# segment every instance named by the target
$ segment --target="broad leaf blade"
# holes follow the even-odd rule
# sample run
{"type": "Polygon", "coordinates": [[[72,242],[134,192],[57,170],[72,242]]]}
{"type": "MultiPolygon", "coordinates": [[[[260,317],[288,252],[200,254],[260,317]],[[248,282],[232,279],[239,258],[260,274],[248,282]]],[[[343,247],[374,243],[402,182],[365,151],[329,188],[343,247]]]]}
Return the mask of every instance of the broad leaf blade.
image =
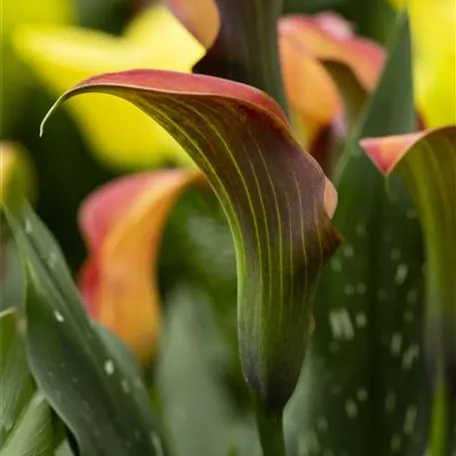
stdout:
{"type": "Polygon", "coordinates": [[[429,391],[426,383],[421,336],[423,317],[422,269],[423,261],[420,231],[414,208],[400,180],[394,179],[386,189],[381,177],[358,146],[358,139],[373,132],[389,134],[414,131],[415,126],[410,61],[410,42],[407,19],[401,16],[398,22],[387,63],[377,89],[369,101],[360,125],[355,130],[339,163],[338,176],[339,205],[335,219],[345,239],[345,244],[332,260],[323,277],[316,299],[315,311],[316,327],[303,372],[303,378],[290,411],[290,438],[295,439],[295,452],[308,450],[309,455],[319,455],[329,451],[357,456],[372,455],[381,456],[398,454],[412,456],[423,453],[427,443],[429,416],[429,391]],[[302,423],[293,432],[293,420],[302,423]],[[314,394],[317,387],[321,394],[314,394]]]}
{"type": "Polygon", "coordinates": [[[83,455],[120,455],[141,454],[160,455],[165,452],[157,432],[157,427],[140,377],[139,368],[127,370],[118,359],[118,355],[107,347],[91,324],[85,313],[62,255],[53,238],[28,205],[18,217],[7,211],[7,218],[22,255],[27,274],[26,301],[27,332],[26,343],[30,368],[39,387],[45,397],[75,436],[83,455]]]}
{"type": "Polygon", "coordinates": [[[426,316],[425,329],[427,364],[436,390],[443,388],[444,399],[440,405],[443,409],[443,420],[435,423],[438,434],[442,434],[443,443],[432,443],[447,449],[434,454],[449,454],[456,449],[455,431],[456,413],[456,235],[456,127],[452,126],[431,131],[383,138],[365,139],[361,143],[380,170],[387,175],[396,170],[402,177],[415,204],[423,231],[426,248],[426,316]]]}
{"type": "Polygon", "coordinates": [[[0,312],[0,453],[5,456],[52,456],[55,443],[51,412],[49,408],[37,391],[28,367],[23,342],[19,334],[17,314],[13,309],[0,312]]]}
{"type": "Polygon", "coordinates": [[[304,152],[292,137],[287,121],[276,103],[262,92],[244,85],[206,76],[143,70],[102,75],[88,80],[67,92],[57,104],[77,94],[97,91],[114,95],[127,100],[139,107],[172,133],[206,174],[223,207],[231,226],[237,249],[239,334],[244,371],[251,384],[269,407],[281,407],[294,389],[302,361],[309,330],[313,294],[322,266],[339,244],[339,237],[329,218],[335,206],[335,196],[330,185],[314,159],[304,152]]]}

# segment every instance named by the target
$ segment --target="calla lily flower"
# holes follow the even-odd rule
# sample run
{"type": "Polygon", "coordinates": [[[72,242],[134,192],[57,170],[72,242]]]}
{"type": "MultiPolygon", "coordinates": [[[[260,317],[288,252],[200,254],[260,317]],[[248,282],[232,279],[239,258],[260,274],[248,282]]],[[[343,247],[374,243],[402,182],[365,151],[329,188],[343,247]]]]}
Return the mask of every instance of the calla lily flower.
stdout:
{"type": "MultiPolygon", "coordinates": [[[[15,34],[15,44],[18,52],[53,94],[58,94],[83,79],[99,73],[136,68],[153,68],[189,72],[215,38],[220,23],[214,3],[201,0],[188,3],[183,6],[168,2],[195,38],[164,7],[156,6],[150,8],[133,21],[121,38],[79,28],[22,28],[15,34]]],[[[361,85],[368,90],[374,86],[383,62],[384,54],[381,48],[371,41],[354,36],[349,24],[337,15],[326,13],[312,17],[298,16],[284,16],[279,23],[279,39],[282,67],[288,101],[296,118],[299,122],[303,141],[308,146],[341,109],[342,105],[335,84],[318,59],[333,59],[347,64],[360,80],[361,85]]],[[[157,165],[169,160],[184,164],[189,164],[187,156],[170,136],[158,126],[152,126],[141,114],[121,101],[97,95],[75,100],[69,107],[94,152],[105,164],[122,169],[134,169],[157,165]]]]}
{"type": "MultiPolygon", "coordinates": [[[[192,66],[204,53],[203,48],[164,7],[151,7],[135,19],[126,30],[122,37],[115,37],[102,32],[74,27],[22,27],[16,31],[14,41],[17,52],[49,89],[56,96],[81,80],[99,73],[118,71],[133,68],[155,68],[189,72],[192,66]]],[[[120,169],[137,169],[156,165],[170,160],[187,165],[192,163],[173,138],[158,125],[152,124],[139,111],[120,100],[100,95],[76,99],[69,107],[91,149],[105,165],[120,169]]]]}
{"type": "Polygon", "coordinates": [[[170,210],[181,192],[202,177],[198,173],[181,170],[172,170],[153,173],[136,174],[112,182],[99,189],[84,202],[80,214],[80,225],[89,250],[89,258],[84,267],[79,280],[80,289],[91,316],[122,338],[143,362],[148,362],[153,354],[161,317],[160,301],[155,280],[156,274],[156,262],[162,229],[170,210]]]}
{"type": "MultiPolygon", "coordinates": [[[[63,101],[78,95],[95,92],[110,94],[128,101],[141,109],[174,135],[204,173],[220,202],[230,224],[236,249],[238,276],[238,326],[242,367],[247,380],[267,410],[274,415],[269,424],[281,433],[281,415],[299,377],[306,345],[312,329],[312,301],[323,266],[338,246],[341,239],[331,221],[337,202],[337,193],[316,162],[298,143],[283,112],[275,101],[263,92],[247,85],[214,77],[153,70],[133,70],[101,75],[88,79],[66,92],[53,107],[45,120],[63,101]]],[[[101,217],[82,224],[86,235],[94,227],[112,226],[117,233],[114,238],[92,237],[86,239],[93,253],[94,267],[88,266],[83,277],[83,289],[100,302],[100,317],[112,325],[125,325],[125,315],[133,314],[132,306],[139,306],[138,315],[130,315],[127,321],[134,321],[135,339],[144,328],[142,343],[150,350],[155,330],[149,324],[157,319],[156,297],[150,286],[150,264],[156,260],[157,236],[166,214],[160,207],[170,201],[158,184],[152,187],[135,185],[133,193],[114,185],[111,195],[100,210],[101,217]],[[98,252],[92,248],[98,241],[101,245],[98,252]],[[125,197],[127,206],[118,203],[125,197]],[[113,302],[119,303],[119,308],[113,308],[113,302]]],[[[181,170],[182,176],[188,176],[188,171],[181,170]]],[[[97,203],[87,203],[94,208],[97,203]]]]}
{"type": "Polygon", "coordinates": [[[425,124],[430,128],[438,127],[456,123],[456,49],[455,44],[456,22],[456,3],[452,0],[440,0],[438,4],[430,0],[390,0],[398,7],[407,7],[410,16],[412,37],[414,48],[414,70],[417,106],[424,118],[425,124]]]}

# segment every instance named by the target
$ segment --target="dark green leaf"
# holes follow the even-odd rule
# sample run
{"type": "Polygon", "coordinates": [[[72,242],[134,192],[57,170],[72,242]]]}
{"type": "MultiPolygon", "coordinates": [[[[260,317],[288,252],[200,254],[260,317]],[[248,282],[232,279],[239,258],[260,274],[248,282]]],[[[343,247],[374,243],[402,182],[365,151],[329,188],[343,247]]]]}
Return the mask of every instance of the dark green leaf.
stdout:
{"type": "Polygon", "coordinates": [[[322,279],[316,298],[315,313],[316,327],[303,370],[303,376],[288,416],[291,455],[306,453],[311,456],[330,454],[357,456],[414,456],[423,454],[427,444],[430,411],[429,394],[424,368],[421,332],[423,321],[423,260],[421,236],[415,209],[400,179],[392,179],[387,189],[378,172],[358,146],[359,137],[410,132],[415,129],[409,29],[407,19],[402,16],[398,21],[390,48],[389,57],[377,89],[369,101],[360,125],[356,128],[339,163],[338,174],[339,204],[335,220],[346,242],[332,260],[322,279]]]}
{"type": "Polygon", "coordinates": [[[435,406],[442,408],[442,415],[435,427],[436,432],[433,438],[433,454],[451,455],[456,449],[456,361],[456,176],[456,125],[431,131],[393,137],[366,139],[361,142],[379,169],[388,176],[395,168],[400,173],[415,204],[424,234],[426,249],[426,313],[425,332],[427,361],[438,398],[441,394],[444,400],[437,399],[435,406]]]}
{"type": "Polygon", "coordinates": [[[368,97],[368,94],[366,90],[360,83],[358,79],[348,66],[337,61],[325,60],[323,63],[325,67],[329,72],[339,88],[340,93],[344,101],[345,109],[345,119],[350,130],[360,121],[360,115],[368,97]]]}
{"type": "Polygon", "coordinates": [[[106,345],[87,317],[62,255],[55,241],[30,207],[25,207],[19,218],[7,211],[7,218],[21,253],[27,274],[26,303],[27,330],[26,339],[27,354],[32,373],[43,395],[75,436],[81,452],[85,456],[95,455],[124,456],[135,454],[161,456],[165,453],[141,378],[138,367],[126,369],[123,359],[106,345]]]}
{"type": "MultiPolygon", "coordinates": [[[[3,225],[0,241],[0,311],[8,308],[21,306],[23,302],[23,273],[18,250],[14,241],[3,225]]],[[[0,223],[5,223],[2,219],[0,223]]]]}

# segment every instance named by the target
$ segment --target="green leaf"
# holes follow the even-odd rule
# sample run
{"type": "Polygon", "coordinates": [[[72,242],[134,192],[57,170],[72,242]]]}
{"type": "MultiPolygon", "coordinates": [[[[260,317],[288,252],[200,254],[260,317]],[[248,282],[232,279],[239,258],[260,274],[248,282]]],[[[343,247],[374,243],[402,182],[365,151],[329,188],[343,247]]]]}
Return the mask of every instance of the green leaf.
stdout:
{"type": "Polygon", "coordinates": [[[397,171],[403,179],[416,207],[424,235],[426,250],[426,313],[425,332],[427,361],[436,389],[443,388],[442,419],[436,426],[439,437],[435,436],[433,442],[435,455],[449,455],[456,450],[455,430],[456,412],[456,235],[456,125],[435,130],[407,135],[382,138],[365,139],[361,143],[374,162],[384,174],[389,175],[393,171],[397,171]]]}
{"type": "Polygon", "coordinates": [[[349,141],[338,166],[338,189],[340,202],[334,219],[346,242],[331,261],[323,276],[315,301],[316,327],[303,368],[303,376],[286,418],[291,456],[308,452],[309,456],[320,455],[330,452],[355,456],[416,456],[425,452],[429,430],[429,391],[425,373],[421,332],[423,323],[423,259],[421,235],[415,209],[400,179],[392,179],[386,189],[383,179],[358,145],[359,137],[412,132],[416,124],[413,100],[409,28],[407,18],[400,16],[391,43],[388,59],[377,89],[368,102],[362,119],[349,141]]]}
{"type": "Polygon", "coordinates": [[[41,392],[74,435],[83,456],[97,455],[124,456],[133,454],[162,455],[167,453],[163,446],[140,374],[139,368],[132,361],[126,365],[124,355],[109,348],[88,319],[62,255],[55,241],[30,207],[26,206],[19,217],[6,210],[7,219],[20,250],[26,271],[27,278],[25,311],[27,320],[26,347],[30,368],[41,392]]]}
{"type": "Polygon", "coordinates": [[[63,95],[51,111],[66,99],[82,93],[101,92],[118,96],[138,106],[170,132],[181,144],[206,174],[228,218],[236,245],[238,277],[238,322],[241,357],[246,378],[267,407],[280,409],[289,398],[297,382],[309,332],[313,293],[323,265],[339,243],[339,237],[329,218],[335,205],[335,197],[325,176],[312,157],[302,150],[292,136],[289,125],[277,104],[262,92],[241,84],[201,75],[191,75],[151,70],[136,70],[98,76],[85,81],[63,95]]]}
{"type": "Polygon", "coordinates": [[[341,62],[329,60],[323,60],[322,62],[336,83],[344,102],[345,108],[345,116],[348,128],[350,130],[357,125],[360,120],[360,116],[368,98],[367,90],[362,86],[359,80],[350,68],[341,62]]]}
{"type": "Polygon", "coordinates": [[[0,453],[4,456],[52,456],[55,443],[52,422],[51,411],[41,395],[37,392],[31,375],[28,368],[23,342],[19,334],[17,314],[13,309],[0,312],[0,453]]]}
{"type": "Polygon", "coordinates": [[[3,225],[0,240],[0,311],[12,307],[19,307],[23,302],[23,291],[22,287],[23,281],[23,272],[17,247],[10,235],[5,228],[3,217],[0,221],[3,225]]]}
{"type": "Polygon", "coordinates": [[[287,108],[286,98],[283,87],[278,46],[278,20],[282,12],[283,0],[213,0],[217,11],[213,12],[214,6],[211,1],[200,1],[195,10],[195,3],[184,0],[164,0],[182,21],[200,40],[208,49],[207,53],[194,67],[194,72],[210,75],[245,83],[258,88],[268,93],[277,100],[286,112],[287,108]]]}

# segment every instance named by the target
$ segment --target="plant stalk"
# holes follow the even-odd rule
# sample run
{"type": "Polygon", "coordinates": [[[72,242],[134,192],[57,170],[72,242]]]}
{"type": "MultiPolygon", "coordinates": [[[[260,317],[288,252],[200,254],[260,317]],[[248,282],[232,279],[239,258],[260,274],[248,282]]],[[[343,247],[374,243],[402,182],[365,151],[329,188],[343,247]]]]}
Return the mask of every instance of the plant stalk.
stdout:
{"type": "Polygon", "coordinates": [[[276,412],[278,411],[271,412],[265,411],[261,405],[258,405],[256,415],[261,445],[263,452],[263,456],[286,456],[285,444],[282,419],[283,415],[282,411],[276,412]]]}

